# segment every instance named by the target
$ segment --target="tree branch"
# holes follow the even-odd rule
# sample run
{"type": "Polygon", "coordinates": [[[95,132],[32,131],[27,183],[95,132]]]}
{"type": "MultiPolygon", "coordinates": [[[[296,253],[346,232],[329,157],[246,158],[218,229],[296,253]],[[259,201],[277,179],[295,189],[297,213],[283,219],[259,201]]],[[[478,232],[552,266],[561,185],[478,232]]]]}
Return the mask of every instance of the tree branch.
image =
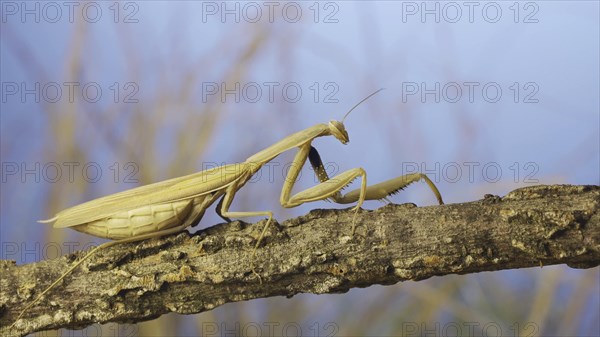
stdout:
{"type": "MultiPolygon", "coordinates": [[[[350,227],[354,213],[349,210],[317,210],[269,228],[256,256],[255,265],[262,282],[251,271],[251,250],[264,223],[248,224],[238,221],[220,224],[193,234],[186,232],[164,238],[119,245],[100,251],[73,272],[20,319],[10,333],[14,335],[25,335],[36,331],[61,328],[81,328],[96,323],[114,322],[129,323],[149,320],[170,312],[189,314],[210,310],[225,303],[272,296],[292,296],[299,293],[343,293],[354,287],[365,287],[375,284],[392,284],[407,280],[422,280],[435,275],[460,274],[558,264],[566,264],[575,268],[591,268],[600,265],[600,186],[552,185],[516,189],[503,198],[490,195],[476,202],[417,208],[414,204],[388,205],[373,211],[360,210],[357,217],[357,234],[350,236],[350,227]]],[[[85,252],[79,252],[57,259],[18,266],[12,261],[1,260],[0,322],[4,336],[21,310],[85,252]]]]}

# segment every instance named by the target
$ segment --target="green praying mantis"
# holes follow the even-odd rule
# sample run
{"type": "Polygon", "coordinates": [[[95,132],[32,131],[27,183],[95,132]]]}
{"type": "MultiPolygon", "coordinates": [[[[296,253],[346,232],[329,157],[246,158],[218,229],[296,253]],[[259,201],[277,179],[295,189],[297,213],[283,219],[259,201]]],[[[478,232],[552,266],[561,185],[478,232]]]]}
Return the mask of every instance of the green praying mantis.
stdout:
{"type": "Polygon", "coordinates": [[[53,223],[53,228],[69,228],[99,237],[115,240],[97,246],[74,264],[24,308],[11,327],[36,303],[85,260],[99,250],[119,244],[160,237],[179,232],[199,222],[207,208],[220,199],[216,211],[223,219],[263,216],[268,217],[252,251],[252,260],[273,217],[272,211],[230,211],[230,206],[237,191],[241,189],[261,167],[279,155],[294,148],[299,149],[289,170],[281,191],[280,202],[283,207],[290,208],[309,202],[328,199],[340,204],[356,203],[352,231],[354,235],[356,214],[365,200],[377,200],[384,199],[411,184],[422,179],[429,185],[439,203],[444,204],[441,195],[434,183],[423,173],[414,173],[400,176],[372,186],[367,186],[367,175],[363,168],[354,168],[341,173],[331,179],[327,175],[320,157],[312,143],[317,137],[333,136],[343,144],[349,143],[349,137],[343,123],[346,117],[359,105],[380,91],[379,89],[362,100],[349,110],[341,121],[332,120],[327,124],[318,124],[293,134],[248,158],[242,163],[226,165],[128,190],[89,201],[60,211],[51,219],[38,221],[42,223],[53,223]],[[294,184],[308,158],[320,182],[316,185],[292,195],[294,184]],[[361,187],[342,195],[341,190],[360,176],[361,187]]]}

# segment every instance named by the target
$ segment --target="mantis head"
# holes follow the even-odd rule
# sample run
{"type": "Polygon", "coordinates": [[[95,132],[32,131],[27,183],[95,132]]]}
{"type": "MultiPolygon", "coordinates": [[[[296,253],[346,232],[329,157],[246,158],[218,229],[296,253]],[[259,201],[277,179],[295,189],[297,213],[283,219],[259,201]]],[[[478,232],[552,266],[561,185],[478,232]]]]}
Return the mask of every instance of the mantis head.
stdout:
{"type": "Polygon", "coordinates": [[[348,115],[358,106],[365,101],[382,90],[383,90],[383,87],[363,99],[348,111],[345,115],[341,122],[340,121],[332,120],[329,123],[329,130],[331,134],[343,144],[349,143],[349,137],[344,125],[343,122],[348,115]]]}
{"type": "Polygon", "coordinates": [[[345,144],[349,142],[349,136],[347,132],[343,123],[343,122],[338,121],[334,120],[331,120],[328,125],[329,125],[329,130],[331,134],[343,144],[345,144]]]}

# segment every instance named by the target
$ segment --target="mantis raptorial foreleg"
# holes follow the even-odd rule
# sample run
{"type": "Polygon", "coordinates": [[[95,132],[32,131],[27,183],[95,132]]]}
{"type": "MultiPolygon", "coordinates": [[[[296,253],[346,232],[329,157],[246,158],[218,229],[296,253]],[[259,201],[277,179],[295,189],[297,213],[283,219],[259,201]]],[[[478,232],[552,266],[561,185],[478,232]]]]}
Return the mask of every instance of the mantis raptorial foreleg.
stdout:
{"type": "MultiPolygon", "coordinates": [[[[397,193],[412,183],[423,179],[431,189],[435,195],[440,205],[444,204],[441,195],[434,183],[424,174],[420,173],[413,173],[411,174],[403,175],[377,184],[353,190],[343,195],[339,191],[333,194],[328,198],[337,203],[344,204],[358,202],[359,206],[365,200],[385,200],[390,202],[387,197],[397,193]]],[[[311,165],[320,181],[324,183],[331,181],[324,168],[322,161],[318,152],[314,147],[310,146],[308,154],[311,165]]],[[[355,230],[354,224],[351,232],[354,234],[355,230]]],[[[337,179],[338,176],[332,179],[337,179]]]]}
{"type": "Polygon", "coordinates": [[[290,197],[291,191],[302,167],[303,167],[312,148],[311,142],[307,142],[301,145],[287,176],[283,186],[280,198],[280,202],[283,207],[295,207],[303,203],[308,202],[333,198],[341,193],[339,191],[349,184],[358,177],[362,177],[361,186],[356,200],[358,201],[354,208],[355,212],[352,224],[352,235],[355,231],[355,223],[357,214],[365,199],[367,187],[367,181],[366,172],[361,168],[356,168],[343,172],[331,179],[327,179],[323,180],[317,185],[302,191],[290,197]]]}
{"type": "Polygon", "coordinates": [[[332,179],[323,180],[318,185],[314,186],[290,196],[292,189],[301,170],[304,165],[312,147],[309,141],[301,146],[288,173],[283,186],[280,198],[280,202],[283,207],[295,207],[303,203],[326,199],[332,197],[358,177],[362,177],[362,185],[359,191],[356,208],[360,208],[364,200],[365,191],[367,187],[366,182],[366,172],[361,168],[356,168],[340,173],[332,179]]]}

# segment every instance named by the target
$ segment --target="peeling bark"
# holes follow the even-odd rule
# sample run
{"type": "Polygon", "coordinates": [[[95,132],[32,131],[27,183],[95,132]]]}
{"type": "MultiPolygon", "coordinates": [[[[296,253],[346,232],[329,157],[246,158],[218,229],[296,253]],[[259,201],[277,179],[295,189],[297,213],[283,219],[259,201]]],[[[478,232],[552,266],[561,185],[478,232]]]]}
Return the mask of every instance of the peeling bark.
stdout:
{"type": "Polygon", "coordinates": [[[460,274],[558,264],[566,264],[575,268],[592,268],[600,265],[600,186],[553,185],[520,188],[503,197],[488,195],[476,202],[417,208],[414,204],[388,205],[373,211],[361,210],[357,217],[357,234],[349,235],[354,212],[347,210],[314,210],[306,215],[270,227],[256,255],[255,268],[262,281],[252,272],[250,253],[264,222],[249,224],[237,221],[219,224],[193,234],[186,232],[163,238],[115,246],[100,251],[85,262],[18,320],[12,330],[7,330],[25,306],[33,300],[71,264],[86,253],[78,252],[58,259],[17,266],[14,261],[0,260],[0,321],[2,335],[22,336],[37,331],[61,328],[83,328],[91,324],[108,322],[131,323],[149,320],[170,312],[189,314],[207,311],[225,303],[274,296],[292,296],[299,293],[343,293],[352,288],[381,284],[388,285],[407,280],[421,280],[437,275],[460,274]]]}

